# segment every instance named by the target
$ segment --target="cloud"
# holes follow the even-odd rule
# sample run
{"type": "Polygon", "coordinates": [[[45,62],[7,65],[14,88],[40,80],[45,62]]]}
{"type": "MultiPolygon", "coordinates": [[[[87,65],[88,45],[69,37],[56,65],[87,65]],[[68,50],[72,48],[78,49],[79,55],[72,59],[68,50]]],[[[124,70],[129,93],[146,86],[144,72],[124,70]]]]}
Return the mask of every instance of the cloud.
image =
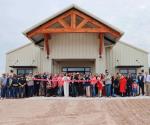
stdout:
{"type": "Polygon", "coordinates": [[[144,49],[145,49],[150,52],[150,37],[149,35],[150,31],[150,27],[149,23],[150,19],[150,1],[148,0],[111,0],[113,1],[107,0],[71,0],[35,0],[1,0],[0,3],[0,16],[1,14],[0,23],[0,47],[1,45],[0,53],[0,57],[4,60],[0,62],[0,70],[4,72],[5,66],[5,52],[24,44],[30,42],[27,38],[22,35],[22,32],[29,27],[35,24],[59,11],[73,3],[90,12],[109,23],[115,26],[116,26],[125,32],[124,37],[123,35],[122,40],[144,49]]]}
{"type": "Polygon", "coordinates": [[[142,9],[146,9],[148,7],[145,5],[140,5],[139,8],[142,9]]]}

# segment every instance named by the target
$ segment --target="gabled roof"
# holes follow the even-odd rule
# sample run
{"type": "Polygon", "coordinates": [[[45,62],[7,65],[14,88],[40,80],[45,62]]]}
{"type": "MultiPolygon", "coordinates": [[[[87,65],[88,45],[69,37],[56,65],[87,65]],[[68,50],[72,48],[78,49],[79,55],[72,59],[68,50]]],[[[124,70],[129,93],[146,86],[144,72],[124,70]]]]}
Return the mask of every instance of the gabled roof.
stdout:
{"type": "Polygon", "coordinates": [[[34,43],[28,43],[26,44],[21,46],[17,48],[11,50],[5,53],[8,54],[9,54],[16,51],[26,47],[31,45],[32,44],[34,43]]]}
{"type": "Polygon", "coordinates": [[[74,8],[84,13],[93,18],[101,23],[102,23],[113,29],[117,31],[122,35],[125,33],[116,27],[108,23],[96,16],[85,10],[74,4],[70,5],[72,6],[69,6],[62,10],[56,13],[48,18],[45,19],[37,24],[32,26],[32,27],[29,28],[24,31],[23,34],[25,34],[25,35],[32,30],[49,21],[50,20],[52,20],[54,18],[67,11],[74,8]]]}
{"type": "MultiPolygon", "coordinates": [[[[26,36],[36,44],[42,42],[44,39],[44,34],[47,33],[60,32],[91,32],[104,32],[106,37],[107,37],[112,40],[116,42],[124,33],[119,29],[111,25],[94,15],[81,8],[74,4],[66,8],[65,9],[58,12],[52,16],[31,27],[23,32],[24,35],[26,36]],[[93,28],[92,27],[89,31],[88,27],[87,29],[77,29],[69,30],[66,28],[60,30],[56,28],[50,30],[49,28],[44,28],[43,30],[42,26],[47,27],[47,24],[54,22],[55,22],[55,20],[64,14],[72,10],[74,10],[78,11],[81,15],[81,13],[90,18],[94,20],[92,21],[97,21],[95,22],[98,26],[99,25],[103,26],[96,30],[93,28]],[[112,36],[115,35],[117,36],[112,36]]],[[[83,20],[81,24],[84,22],[83,20]]]]}

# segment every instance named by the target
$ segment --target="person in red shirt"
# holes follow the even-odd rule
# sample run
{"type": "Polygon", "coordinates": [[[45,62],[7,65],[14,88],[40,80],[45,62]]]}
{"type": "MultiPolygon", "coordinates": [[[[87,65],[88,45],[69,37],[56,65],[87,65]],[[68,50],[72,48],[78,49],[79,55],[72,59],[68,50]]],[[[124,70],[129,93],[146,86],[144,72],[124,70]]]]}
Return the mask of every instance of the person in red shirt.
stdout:
{"type": "Polygon", "coordinates": [[[97,82],[96,75],[93,75],[91,79],[92,92],[92,96],[95,97],[96,95],[96,91],[95,86],[97,82]]]}
{"type": "Polygon", "coordinates": [[[101,75],[100,74],[97,78],[97,82],[98,94],[99,97],[102,97],[102,90],[104,85],[102,81],[101,75]]]}
{"type": "Polygon", "coordinates": [[[58,81],[58,92],[57,90],[58,96],[62,96],[63,88],[64,81],[62,80],[63,76],[64,75],[60,74],[57,79],[58,81]]]}
{"type": "Polygon", "coordinates": [[[127,81],[126,78],[122,75],[120,78],[120,82],[119,80],[120,86],[120,90],[121,96],[124,96],[126,92],[126,85],[127,81]]]}

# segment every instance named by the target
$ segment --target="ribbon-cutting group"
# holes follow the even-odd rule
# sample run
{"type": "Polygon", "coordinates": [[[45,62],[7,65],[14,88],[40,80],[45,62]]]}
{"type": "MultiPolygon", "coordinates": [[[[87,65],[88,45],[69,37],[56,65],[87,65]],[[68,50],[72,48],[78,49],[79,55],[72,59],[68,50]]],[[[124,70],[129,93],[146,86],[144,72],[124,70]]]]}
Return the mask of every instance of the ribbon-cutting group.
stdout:
{"type": "Polygon", "coordinates": [[[101,74],[93,74],[71,73],[63,73],[55,74],[45,73],[41,73],[35,72],[37,73],[21,74],[17,75],[12,71],[9,72],[11,73],[6,73],[2,74],[2,77],[0,77],[0,97],[1,99],[8,98],[21,98],[37,96],[44,96],[48,97],[52,96],[69,97],[69,96],[73,97],[77,97],[81,96],[86,97],[101,97],[103,96],[108,97],[112,97],[123,96],[121,97],[130,96],[136,96],[143,95],[150,96],[150,75],[142,70],[141,73],[140,71],[134,79],[131,74],[124,75],[119,73],[119,72],[111,76],[108,70],[106,70],[105,73],[101,74]]]}

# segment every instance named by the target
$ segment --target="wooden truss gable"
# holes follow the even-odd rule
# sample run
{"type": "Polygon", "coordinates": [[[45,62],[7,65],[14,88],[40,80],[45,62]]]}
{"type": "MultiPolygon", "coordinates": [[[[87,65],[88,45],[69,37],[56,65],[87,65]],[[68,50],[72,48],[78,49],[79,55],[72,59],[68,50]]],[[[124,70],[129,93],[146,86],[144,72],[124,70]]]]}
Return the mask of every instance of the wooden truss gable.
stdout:
{"type": "Polygon", "coordinates": [[[42,36],[44,40],[44,46],[47,56],[47,58],[49,58],[50,52],[49,43],[51,38],[51,34],[54,33],[67,33],[76,32],[83,33],[81,32],[87,33],[85,32],[94,33],[99,33],[99,57],[102,58],[103,47],[104,43],[104,39],[105,33],[110,35],[112,36],[114,40],[116,40],[120,38],[122,34],[118,31],[104,23],[100,22],[102,21],[97,20],[91,16],[81,11],[79,10],[81,9],[72,8],[71,9],[64,12],[42,24],[26,33],[26,36],[31,39],[33,40],[36,37],[40,37],[42,36]]]}
{"type": "Polygon", "coordinates": [[[105,33],[109,33],[115,37],[113,38],[120,38],[121,36],[121,34],[115,30],[102,23],[87,15],[82,12],[79,11],[75,9],[72,9],[56,17],[49,21],[34,29],[27,33],[27,37],[31,38],[36,35],[41,34],[57,33],[72,32],[90,32],[105,33]]]}

